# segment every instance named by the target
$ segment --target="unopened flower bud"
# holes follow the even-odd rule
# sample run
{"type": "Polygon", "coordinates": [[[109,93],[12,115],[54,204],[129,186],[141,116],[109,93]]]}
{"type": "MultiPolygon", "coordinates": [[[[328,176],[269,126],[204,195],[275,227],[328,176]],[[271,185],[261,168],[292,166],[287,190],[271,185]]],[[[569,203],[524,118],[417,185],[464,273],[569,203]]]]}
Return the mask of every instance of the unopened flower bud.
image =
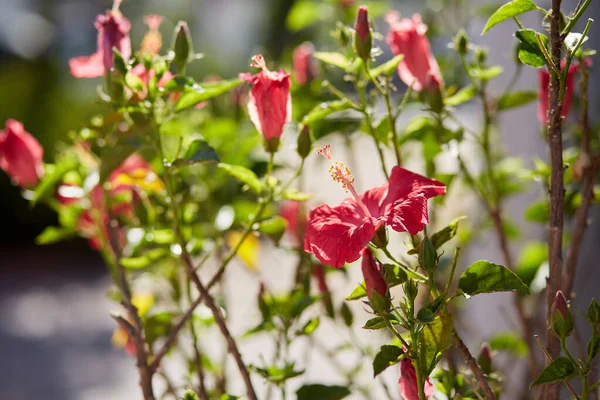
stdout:
{"type": "Polygon", "coordinates": [[[298,137],[297,142],[297,152],[302,159],[304,159],[310,154],[312,145],[312,140],[310,132],[308,125],[304,125],[298,137]]]}
{"type": "Polygon", "coordinates": [[[589,322],[593,325],[600,325],[600,305],[596,300],[594,297],[591,301],[589,307],[588,305],[587,315],[589,322]]]}
{"type": "Polygon", "coordinates": [[[560,338],[565,338],[571,334],[573,329],[573,318],[563,293],[559,290],[556,294],[554,301],[551,308],[551,327],[555,334],[560,338]]]}
{"type": "Polygon", "coordinates": [[[466,55],[468,51],[468,49],[469,39],[467,34],[464,29],[461,28],[457,33],[453,40],[453,43],[455,48],[458,53],[462,55],[466,55]]]}
{"type": "Polygon", "coordinates": [[[188,62],[193,51],[192,41],[189,29],[187,23],[183,21],[179,21],[175,29],[175,36],[172,48],[174,55],[173,63],[174,63],[180,74],[184,69],[188,62]]]}
{"type": "Polygon", "coordinates": [[[404,292],[407,298],[411,301],[412,301],[417,297],[418,293],[418,285],[413,279],[409,279],[404,285],[404,292]]]}
{"type": "Polygon", "coordinates": [[[374,237],[371,241],[376,247],[382,249],[386,248],[386,247],[388,243],[388,234],[387,230],[385,226],[381,226],[375,233],[374,237]]]}
{"type": "Polygon", "coordinates": [[[351,37],[351,33],[349,32],[350,28],[345,26],[344,24],[338,21],[337,26],[336,24],[336,29],[333,34],[334,37],[338,39],[339,42],[342,47],[346,47],[347,46],[349,42],[351,37]]]}
{"type": "Polygon", "coordinates": [[[358,13],[355,25],[354,45],[356,54],[365,61],[369,60],[372,46],[372,37],[368,17],[368,10],[366,6],[359,6],[358,13]]]}
{"type": "Polygon", "coordinates": [[[490,347],[488,343],[482,343],[480,353],[477,359],[479,365],[484,373],[489,375],[492,371],[492,352],[490,347]]]}
{"type": "Polygon", "coordinates": [[[486,62],[488,54],[488,50],[487,49],[482,47],[478,47],[475,51],[475,58],[476,62],[480,65],[482,65],[486,62]]]}
{"type": "Polygon", "coordinates": [[[361,268],[365,282],[367,295],[370,303],[375,312],[379,314],[389,311],[390,301],[387,284],[384,277],[383,270],[381,266],[374,257],[372,252],[368,247],[362,250],[362,257],[361,268]]]}

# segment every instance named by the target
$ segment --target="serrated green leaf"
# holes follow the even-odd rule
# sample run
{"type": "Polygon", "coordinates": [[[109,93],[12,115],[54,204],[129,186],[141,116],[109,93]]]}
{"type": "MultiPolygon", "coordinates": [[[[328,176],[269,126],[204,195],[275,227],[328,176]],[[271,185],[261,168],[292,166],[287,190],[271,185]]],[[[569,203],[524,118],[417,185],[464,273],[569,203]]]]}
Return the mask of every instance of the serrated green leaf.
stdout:
{"type": "Polygon", "coordinates": [[[194,106],[199,103],[221,95],[235,88],[244,82],[240,79],[233,79],[231,80],[225,80],[213,83],[204,83],[198,86],[196,90],[185,91],[178,100],[175,106],[175,111],[181,111],[194,106]]]}
{"type": "Polygon", "coordinates": [[[443,103],[449,106],[457,106],[461,104],[465,103],[472,99],[477,93],[477,88],[473,86],[469,85],[461,89],[457,92],[451,96],[445,98],[443,103]]]}
{"type": "Polygon", "coordinates": [[[517,91],[512,93],[509,93],[501,97],[498,101],[497,108],[499,111],[519,107],[530,103],[537,100],[537,93],[534,91],[517,91]]]}
{"type": "Polygon", "coordinates": [[[457,232],[459,221],[466,219],[466,216],[459,216],[450,222],[450,224],[439,231],[433,234],[430,239],[436,249],[438,249],[444,244],[453,238],[454,238],[457,232]]]}
{"type": "Polygon", "coordinates": [[[399,54],[386,62],[370,70],[371,77],[376,77],[383,74],[390,78],[396,69],[401,61],[403,60],[404,56],[403,54],[399,54]]]}
{"type": "Polygon", "coordinates": [[[178,159],[173,162],[173,165],[177,166],[182,165],[189,165],[197,163],[206,162],[219,162],[220,160],[216,152],[207,142],[203,140],[198,139],[190,143],[184,157],[182,159],[178,159]]]}
{"type": "Polygon", "coordinates": [[[38,245],[46,245],[53,244],[72,237],[77,233],[72,229],[61,227],[55,227],[51,226],[46,228],[36,237],[35,242],[38,245]]]}
{"type": "Polygon", "coordinates": [[[490,29],[494,26],[506,20],[517,16],[523,13],[536,9],[536,4],[531,0],[513,0],[503,5],[494,12],[487,21],[485,26],[481,34],[484,35],[490,29]]]}
{"type": "Polygon", "coordinates": [[[120,259],[120,263],[124,268],[131,269],[139,269],[147,267],[151,263],[149,258],[145,256],[140,256],[138,257],[124,257],[120,259]]]}
{"type": "Polygon", "coordinates": [[[344,70],[348,69],[350,66],[350,61],[347,57],[340,53],[336,52],[315,52],[314,55],[315,58],[327,64],[335,66],[344,70]]]}
{"type": "Polygon", "coordinates": [[[344,386],[330,386],[319,384],[308,384],[304,385],[296,391],[297,400],[340,400],[351,394],[351,390],[344,386]]]}
{"type": "Polygon", "coordinates": [[[248,185],[248,186],[253,192],[258,193],[262,192],[264,185],[258,178],[254,172],[242,166],[238,165],[234,165],[219,163],[218,167],[222,169],[240,181],[248,185]]]}
{"type": "Polygon", "coordinates": [[[390,366],[391,366],[399,362],[399,359],[403,352],[400,347],[393,345],[382,345],[379,351],[376,355],[373,361],[373,365],[374,377],[375,377],[381,373],[390,366]]]}
{"type": "MultiPolygon", "coordinates": [[[[527,65],[537,68],[543,67],[547,62],[536,38],[537,32],[531,29],[522,29],[515,32],[515,36],[519,42],[517,50],[518,52],[518,57],[521,62],[527,65]]],[[[545,47],[547,48],[549,42],[548,37],[542,34],[539,34],[541,40],[545,47]]]]}
{"type": "Polygon", "coordinates": [[[345,100],[338,100],[334,101],[330,101],[321,103],[316,106],[303,118],[302,123],[307,125],[325,118],[325,117],[336,112],[347,110],[351,108],[351,104],[345,100]]]}
{"type": "Polygon", "coordinates": [[[570,379],[577,374],[576,367],[567,357],[560,356],[555,359],[547,366],[543,369],[539,377],[531,383],[530,387],[532,387],[540,384],[555,383],[570,379]]]}
{"type": "Polygon", "coordinates": [[[481,260],[474,263],[464,271],[459,280],[459,289],[468,296],[472,296],[483,293],[488,293],[508,291],[518,291],[524,294],[530,294],[530,289],[518,276],[507,268],[484,260],[481,260]]]}

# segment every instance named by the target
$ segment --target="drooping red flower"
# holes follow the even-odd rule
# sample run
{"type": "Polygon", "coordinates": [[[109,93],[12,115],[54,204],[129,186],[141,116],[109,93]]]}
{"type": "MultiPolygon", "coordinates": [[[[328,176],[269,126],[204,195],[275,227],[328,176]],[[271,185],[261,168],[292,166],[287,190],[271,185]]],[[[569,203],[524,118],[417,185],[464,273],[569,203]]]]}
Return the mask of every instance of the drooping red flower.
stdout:
{"type": "MultiPolygon", "coordinates": [[[[416,378],[416,371],[411,359],[405,356],[400,362],[400,374],[398,382],[400,394],[404,400],[419,400],[417,379],[416,378]]],[[[424,390],[426,399],[433,395],[434,388],[430,381],[429,377],[427,377],[425,383],[424,390]]]]}
{"type": "Polygon", "coordinates": [[[382,267],[374,257],[372,251],[368,248],[364,248],[362,251],[362,257],[361,268],[366,288],[367,296],[371,301],[374,291],[383,297],[386,297],[387,293],[387,284],[384,277],[382,267]]]}
{"type": "Polygon", "coordinates": [[[262,55],[257,55],[252,58],[253,61],[252,66],[263,70],[254,76],[249,73],[243,73],[238,76],[247,82],[252,84],[252,88],[250,92],[248,104],[248,110],[250,118],[256,128],[264,137],[268,141],[279,138],[283,132],[284,125],[291,120],[290,75],[283,70],[277,72],[268,70],[262,55]]]}
{"type": "Polygon", "coordinates": [[[97,51],[89,56],[83,56],[74,58],[69,61],[70,70],[73,76],[77,78],[92,78],[102,76],[113,67],[113,48],[117,48],[125,60],[129,60],[131,56],[131,44],[129,34],[131,27],[130,21],[122,15],[118,8],[120,1],[115,1],[115,5],[112,10],[107,10],[104,14],[98,15],[94,24],[98,32],[97,41],[97,51]]]}
{"type": "Polygon", "coordinates": [[[293,69],[295,82],[299,85],[303,86],[313,80],[317,74],[316,67],[313,56],[314,48],[311,42],[306,42],[295,48],[293,55],[293,69]]]}
{"type": "Polygon", "coordinates": [[[436,78],[433,82],[443,83],[438,64],[431,50],[429,41],[425,34],[427,30],[427,26],[422,23],[420,14],[414,14],[411,19],[405,18],[401,18],[399,13],[392,11],[385,16],[390,28],[386,38],[388,44],[395,55],[403,54],[405,56],[398,66],[398,73],[401,80],[408,86],[412,86],[413,90],[420,91],[427,86],[430,81],[427,77],[432,76],[436,78]]]}
{"type": "MultiPolygon", "coordinates": [[[[338,268],[359,258],[361,251],[374,236],[376,231],[382,226],[389,226],[397,232],[419,233],[428,222],[427,200],[432,197],[445,194],[447,189],[443,183],[422,176],[395,165],[392,170],[389,182],[358,195],[353,186],[354,180],[349,169],[339,161],[332,164],[330,172],[334,180],[342,184],[343,188],[351,192],[352,197],[346,199],[339,205],[334,207],[324,204],[310,210],[304,244],[305,251],[314,254],[323,264],[338,268]]],[[[319,152],[331,160],[328,146],[319,152]]]]}
{"type": "MultiPolygon", "coordinates": [[[[541,123],[545,125],[548,123],[549,97],[550,74],[546,68],[541,68],[538,73],[539,82],[538,95],[538,118],[541,123]]],[[[567,75],[565,91],[563,101],[561,114],[564,119],[567,116],[571,105],[575,88],[574,87],[574,81],[575,75],[579,70],[579,66],[573,63],[569,68],[567,75]]],[[[565,62],[564,59],[561,63],[561,69],[565,68],[565,62]]]]}
{"type": "Polygon", "coordinates": [[[44,172],[42,159],[43,157],[43,148],[35,138],[25,130],[22,123],[12,119],[6,121],[5,130],[0,130],[0,169],[4,170],[18,186],[25,188],[29,188],[37,185],[44,172]]]}

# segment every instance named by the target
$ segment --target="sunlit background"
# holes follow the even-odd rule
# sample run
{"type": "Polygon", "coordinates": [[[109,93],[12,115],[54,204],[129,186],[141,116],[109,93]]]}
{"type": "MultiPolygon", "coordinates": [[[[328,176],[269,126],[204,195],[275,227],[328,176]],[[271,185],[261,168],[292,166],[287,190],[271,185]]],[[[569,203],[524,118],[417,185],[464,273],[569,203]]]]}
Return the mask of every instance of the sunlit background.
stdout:
{"type": "MultiPolygon", "coordinates": [[[[139,397],[134,360],[110,344],[114,323],[108,313],[113,305],[105,295],[110,282],[99,256],[81,239],[44,247],[35,246],[34,238],[46,226],[56,224],[56,215],[41,205],[32,209],[4,172],[0,176],[0,400],[77,400],[130,399],[139,397]]],[[[96,87],[102,80],[73,79],[68,70],[68,58],[93,53],[96,43],[94,17],[112,6],[109,0],[0,0],[0,124],[9,118],[19,119],[46,149],[45,161],[52,161],[52,147],[71,130],[78,128],[104,107],[96,101],[96,87]]],[[[228,78],[248,70],[249,57],[260,52],[271,62],[289,69],[291,49],[309,39],[319,48],[332,47],[330,32],[339,18],[350,24],[355,15],[338,12],[329,1],[288,0],[125,0],[121,9],[132,22],[132,43],[139,44],[144,34],[143,15],[160,13],[165,19],[161,28],[167,48],[177,20],[186,20],[190,26],[196,50],[206,54],[205,58],[193,64],[189,73],[199,81],[210,74],[228,78]],[[305,27],[311,20],[321,21],[305,27]]],[[[462,76],[454,68],[446,46],[459,27],[464,26],[476,43],[491,46],[490,61],[504,66],[505,74],[491,84],[492,91],[502,92],[514,70],[512,27],[507,22],[483,37],[478,36],[490,11],[499,5],[495,1],[431,0],[423,1],[367,1],[377,18],[376,29],[385,35],[387,28],[380,18],[387,9],[395,9],[406,15],[420,11],[429,25],[434,49],[448,82],[461,83],[462,76]]],[[[510,154],[521,157],[528,166],[533,155],[546,158],[546,151],[535,115],[535,103],[501,117],[503,142],[510,154]]],[[[464,319],[470,343],[476,346],[493,331],[511,328],[515,324],[508,296],[492,295],[486,303],[468,307],[464,319]]],[[[600,226],[596,223],[587,235],[576,287],[579,293],[573,308],[582,309],[589,298],[599,294],[600,270],[595,260],[600,226]]],[[[237,335],[252,325],[246,298],[255,296],[256,284],[247,284],[248,274],[239,267],[227,279],[228,291],[235,294],[230,305],[232,329],[237,335]]],[[[363,190],[384,180],[377,167],[372,143],[356,136],[357,185],[363,190]]],[[[307,190],[317,193],[318,200],[337,201],[345,194],[329,182],[327,172],[311,161],[306,180],[307,190]]],[[[536,236],[543,240],[543,232],[519,219],[526,205],[541,194],[533,192],[509,200],[509,209],[525,237],[536,236]]],[[[291,271],[281,270],[281,255],[269,255],[269,245],[264,245],[262,259],[263,276],[274,285],[289,278],[291,271]]],[[[500,260],[494,241],[486,236],[477,239],[466,255],[468,259],[500,260]]],[[[306,379],[339,381],[335,368],[316,356],[306,379]]],[[[332,289],[341,298],[359,280],[355,267],[353,278],[334,282],[332,289]]],[[[536,91],[537,74],[526,68],[516,87],[536,91]]],[[[592,70],[591,117],[595,123],[598,109],[598,73],[592,70]]],[[[257,359],[264,345],[259,341],[241,343],[246,359],[257,359]]],[[[477,127],[479,122],[474,106],[467,106],[458,113],[466,125],[477,127]]],[[[476,213],[476,200],[464,198],[455,212],[476,213]]],[[[526,14],[524,23],[539,24],[539,15],[526,14]]],[[[337,334],[326,327],[319,335],[326,341],[337,334]]],[[[588,11],[589,17],[600,17],[597,2],[588,11]]],[[[388,371],[387,382],[394,388],[397,373],[388,371]]],[[[593,33],[589,46],[599,48],[598,34],[593,33]]],[[[386,44],[380,40],[385,60],[391,56],[386,44]]],[[[359,336],[366,343],[377,334],[370,333],[359,336]]],[[[591,217],[599,217],[596,208],[591,217]]]]}

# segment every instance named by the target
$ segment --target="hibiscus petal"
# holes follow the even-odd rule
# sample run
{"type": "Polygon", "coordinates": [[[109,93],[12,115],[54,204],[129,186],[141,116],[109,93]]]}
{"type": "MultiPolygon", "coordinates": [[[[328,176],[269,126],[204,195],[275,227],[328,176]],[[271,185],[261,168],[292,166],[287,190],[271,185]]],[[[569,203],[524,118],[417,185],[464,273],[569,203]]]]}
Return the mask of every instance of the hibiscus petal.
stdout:
{"type": "Polygon", "coordinates": [[[343,203],[335,208],[327,205],[321,205],[311,211],[305,237],[305,251],[312,253],[324,264],[336,268],[340,268],[346,263],[354,262],[360,257],[361,251],[373,237],[380,223],[369,217],[364,218],[357,214],[354,208],[348,206],[348,204],[343,203]]]}
{"type": "Polygon", "coordinates": [[[104,71],[103,56],[101,52],[97,52],[89,56],[84,56],[73,58],[69,61],[70,72],[74,77],[79,78],[92,78],[99,77],[104,75],[104,71]]]}
{"type": "Polygon", "coordinates": [[[408,232],[414,235],[421,231],[428,222],[428,217],[427,198],[422,194],[417,195],[417,196],[401,201],[396,202],[386,213],[386,225],[391,226],[396,232],[408,232]]]}
{"type": "Polygon", "coordinates": [[[446,193],[446,188],[444,184],[436,180],[428,178],[397,166],[392,169],[390,179],[388,192],[385,198],[381,204],[381,214],[384,214],[389,205],[394,204],[400,200],[400,201],[423,194],[428,199],[446,193]]]}

